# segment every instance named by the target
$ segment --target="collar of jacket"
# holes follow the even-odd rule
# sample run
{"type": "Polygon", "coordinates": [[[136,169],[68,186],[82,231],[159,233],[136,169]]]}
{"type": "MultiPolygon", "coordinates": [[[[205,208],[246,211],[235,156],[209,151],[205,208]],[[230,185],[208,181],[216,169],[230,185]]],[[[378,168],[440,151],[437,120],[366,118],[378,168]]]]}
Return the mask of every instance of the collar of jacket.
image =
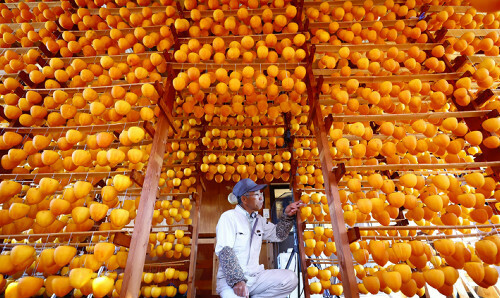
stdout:
{"type": "Polygon", "coordinates": [[[251,214],[238,204],[235,208],[236,212],[240,213],[246,216],[248,220],[255,219],[257,217],[258,213],[254,211],[251,214]]]}

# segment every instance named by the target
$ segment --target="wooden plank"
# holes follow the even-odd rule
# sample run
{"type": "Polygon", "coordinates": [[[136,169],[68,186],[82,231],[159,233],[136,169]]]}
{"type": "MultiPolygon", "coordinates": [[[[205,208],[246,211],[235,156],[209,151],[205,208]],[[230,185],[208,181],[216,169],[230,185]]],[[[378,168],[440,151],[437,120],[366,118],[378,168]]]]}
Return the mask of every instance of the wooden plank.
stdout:
{"type": "MultiPolygon", "coordinates": [[[[122,62],[126,62],[129,55],[133,54],[135,53],[127,53],[129,54],[111,55],[100,55],[85,57],[62,57],[58,58],[60,59],[64,62],[65,66],[67,66],[71,64],[73,60],[79,59],[87,63],[100,63],[100,58],[103,57],[111,57],[114,61],[115,63],[122,62]]],[[[155,51],[149,51],[147,52],[134,54],[136,55],[140,58],[142,59],[149,58],[153,53],[157,53],[163,56],[163,52],[155,51]]],[[[44,60],[48,61],[51,58],[45,58],[44,60]]]]}
{"type": "MultiPolygon", "coordinates": [[[[453,11],[458,14],[465,13],[471,8],[473,7],[471,6],[454,6],[444,5],[440,6],[436,5],[433,5],[429,6],[428,12],[439,12],[443,11],[443,7],[449,7],[453,8],[453,11]]],[[[478,10],[477,14],[484,14],[486,13],[480,12],[478,10]]]]}
{"type": "Polygon", "coordinates": [[[427,169],[468,169],[472,168],[495,167],[500,166],[500,161],[495,161],[491,162],[454,163],[432,164],[401,164],[379,165],[350,166],[346,166],[346,171],[371,171],[394,170],[403,171],[427,169]]]}
{"type": "Polygon", "coordinates": [[[187,283],[188,287],[187,297],[191,297],[192,298],[196,297],[195,281],[196,273],[196,266],[197,256],[199,227],[200,221],[200,208],[202,201],[202,196],[203,192],[200,182],[197,186],[197,191],[200,195],[196,196],[196,200],[194,202],[194,209],[192,213],[191,211],[193,222],[192,228],[191,243],[191,251],[187,283]]]}
{"type": "MultiPolygon", "coordinates": [[[[473,54],[475,55],[467,56],[466,56],[469,61],[473,63],[480,63],[486,59],[491,59],[497,63],[500,63],[500,56],[487,56],[483,54],[473,54]]],[[[462,55],[458,55],[454,54],[449,56],[451,56],[451,59],[456,59],[454,58],[459,57],[462,55]]]]}
{"type": "MultiPolygon", "coordinates": [[[[385,28],[386,27],[390,27],[395,25],[398,20],[382,20],[378,21],[355,21],[337,22],[339,25],[339,29],[345,28],[349,28],[353,25],[357,23],[358,23],[364,28],[370,27],[372,26],[377,22],[382,22],[385,28]]],[[[326,22],[315,22],[309,24],[309,28],[314,29],[323,29],[328,28],[328,27],[330,23],[326,22]]],[[[409,20],[407,19],[403,19],[404,22],[406,26],[414,26],[418,23],[419,19],[413,19],[409,20]]]]}
{"type": "MultiPolygon", "coordinates": [[[[5,25],[12,29],[14,31],[21,29],[22,23],[3,23],[0,25],[5,25]]],[[[45,22],[30,22],[30,26],[31,24],[36,32],[37,31],[43,28],[45,28],[45,22]]],[[[49,2],[43,2],[46,3],[51,3],[49,2]]],[[[27,3],[29,3],[28,1],[27,3]]]]}
{"type": "Polygon", "coordinates": [[[314,126],[314,132],[318,146],[324,180],[325,189],[329,207],[331,221],[332,225],[336,227],[333,231],[335,244],[337,249],[337,256],[342,276],[342,283],[345,297],[359,297],[356,277],[353,268],[353,258],[350,249],[346,226],[344,221],[342,205],[337,184],[337,179],[333,171],[334,165],[330,155],[329,144],[320,106],[317,104],[313,120],[314,126]]]}
{"type": "Polygon", "coordinates": [[[70,126],[48,127],[4,127],[0,128],[0,133],[4,133],[8,131],[15,132],[19,134],[33,134],[35,135],[40,134],[44,135],[50,133],[64,133],[70,130],[77,130],[81,132],[98,132],[118,130],[122,130],[127,129],[133,126],[142,126],[143,121],[139,121],[135,122],[131,122],[108,124],[98,125],[76,126],[70,126]]]}
{"type": "Polygon", "coordinates": [[[484,237],[498,234],[498,230],[494,230],[491,232],[473,233],[467,234],[463,234],[441,235],[434,235],[412,236],[378,236],[380,235],[374,236],[361,236],[361,240],[396,240],[400,241],[407,240],[427,240],[448,239],[461,238],[484,237]]]}
{"type": "MultiPolygon", "coordinates": [[[[312,0],[314,1],[304,1],[304,7],[316,7],[323,2],[323,1],[316,1],[312,0]]],[[[324,1],[328,3],[330,7],[343,7],[344,2],[342,1],[324,1]]],[[[362,6],[366,2],[363,0],[353,0],[351,1],[353,6],[362,6]]],[[[383,0],[374,0],[372,1],[374,5],[384,5],[385,1],[383,0]]],[[[406,2],[402,0],[395,0],[394,3],[397,4],[403,4],[406,2]]]]}
{"type": "MultiPolygon", "coordinates": [[[[232,35],[228,36],[218,36],[221,38],[227,43],[231,42],[232,41],[241,41],[242,37],[243,36],[239,36],[232,35]]],[[[208,43],[212,43],[213,41],[217,36],[199,36],[201,37],[197,37],[197,39],[201,44],[208,43]]],[[[296,33],[279,33],[281,34],[276,34],[276,36],[278,41],[287,38],[292,40],[296,35],[296,33]]],[[[258,34],[256,35],[246,35],[253,38],[255,42],[262,40],[265,40],[267,34],[258,34]]],[[[190,37],[179,37],[179,42],[186,43],[192,38],[190,37]]]]}
{"type": "MultiPolygon", "coordinates": [[[[110,92],[113,86],[118,86],[122,87],[126,90],[128,90],[132,87],[140,87],[145,84],[143,83],[125,83],[123,84],[119,84],[107,86],[103,86],[83,87],[72,87],[66,88],[48,89],[42,88],[44,89],[29,89],[30,91],[34,91],[40,94],[45,94],[49,95],[56,91],[56,90],[60,90],[65,92],[69,94],[80,93],[78,92],[83,92],[85,89],[90,88],[94,90],[98,93],[105,92],[110,92]]],[[[155,82],[150,82],[151,85],[155,82]]],[[[121,83],[125,81],[119,81],[121,83]]],[[[29,90],[24,90],[27,91],[29,90]]]]}
{"type": "MultiPolygon", "coordinates": [[[[43,1],[43,3],[47,5],[49,8],[60,7],[61,5],[61,1],[43,1]]],[[[31,9],[35,7],[38,7],[38,5],[40,2],[41,1],[37,1],[35,2],[22,2],[26,5],[31,9]]],[[[17,8],[20,1],[18,2],[6,3],[2,3],[5,5],[10,9],[17,8]]]]}
{"type": "Polygon", "coordinates": [[[68,241],[62,242],[46,242],[46,241],[42,243],[38,242],[32,243],[0,243],[0,248],[3,250],[17,246],[21,245],[25,245],[37,248],[41,248],[41,250],[45,249],[46,248],[56,248],[59,246],[65,246],[82,247],[86,247],[93,246],[97,243],[85,242],[66,242],[68,241]]]}
{"type": "Polygon", "coordinates": [[[191,67],[196,67],[201,71],[205,70],[210,71],[216,70],[222,68],[229,70],[241,70],[247,66],[251,66],[255,69],[267,69],[269,66],[274,65],[280,69],[293,70],[299,66],[305,66],[305,63],[295,63],[297,62],[289,63],[284,59],[280,59],[275,63],[269,63],[264,59],[255,59],[255,61],[251,63],[247,63],[242,61],[242,59],[238,59],[234,61],[227,61],[223,64],[209,63],[180,63],[174,62],[170,63],[173,69],[186,70],[191,67]]]}
{"type": "Polygon", "coordinates": [[[446,230],[450,229],[454,230],[461,229],[470,229],[493,228],[500,228],[500,224],[485,224],[481,225],[441,225],[419,226],[358,226],[359,230],[416,230],[446,230]]]}
{"type": "Polygon", "coordinates": [[[445,37],[460,37],[464,34],[468,32],[470,32],[474,33],[476,37],[480,37],[485,36],[489,33],[494,32],[498,32],[498,29],[448,29],[445,35],[445,37]]]}
{"type": "Polygon", "coordinates": [[[0,239],[30,239],[30,238],[34,239],[42,237],[73,237],[82,236],[105,235],[109,235],[117,233],[123,233],[123,230],[109,230],[105,231],[82,231],[70,232],[48,233],[26,234],[14,234],[12,235],[0,234],[0,239]]]}
{"type": "Polygon", "coordinates": [[[393,47],[397,48],[399,50],[403,50],[405,51],[409,49],[414,46],[418,46],[419,50],[432,50],[436,46],[442,44],[438,43],[411,43],[399,44],[395,43],[381,44],[367,43],[369,44],[363,44],[357,45],[353,44],[337,45],[323,44],[319,44],[315,45],[316,47],[316,53],[333,52],[337,52],[343,47],[349,48],[351,52],[352,51],[368,51],[372,49],[378,49],[382,51],[386,51],[393,47]]]}
{"type": "Polygon", "coordinates": [[[355,122],[378,121],[388,121],[407,120],[430,119],[442,119],[450,117],[465,118],[471,118],[483,116],[492,111],[490,110],[471,110],[473,111],[453,112],[434,112],[422,113],[400,114],[390,114],[368,115],[332,115],[333,121],[336,122],[355,122]]]}
{"type": "Polygon", "coordinates": [[[23,174],[0,174],[0,180],[34,180],[39,179],[44,177],[48,177],[56,179],[80,179],[96,177],[102,177],[113,176],[117,174],[129,175],[132,172],[128,170],[126,171],[119,171],[97,172],[77,172],[55,173],[45,173],[23,174]]]}
{"type": "MultiPolygon", "coordinates": [[[[344,84],[351,79],[357,79],[359,83],[381,83],[385,81],[396,82],[408,82],[414,79],[419,79],[423,81],[437,81],[441,79],[450,80],[459,80],[464,73],[458,72],[454,73],[441,73],[437,74],[403,75],[379,76],[360,76],[352,77],[354,76],[342,77],[324,77],[324,83],[335,84],[344,84]]],[[[325,69],[321,70],[315,69],[317,70],[313,70],[314,75],[328,75],[328,73],[335,73],[335,70],[329,70],[325,69]]]]}
{"type": "MultiPolygon", "coordinates": [[[[148,8],[150,8],[152,13],[154,14],[164,12],[168,6],[159,5],[157,6],[149,5],[148,8]]],[[[144,6],[139,6],[135,7],[131,7],[127,8],[130,12],[131,13],[137,13],[142,14],[142,9],[143,11],[144,6]]],[[[116,15],[120,15],[120,8],[107,8],[107,10],[110,14],[111,15],[115,16],[116,15]]],[[[99,15],[99,8],[92,8],[87,10],[92,14],[90,15],[99,15]]]]}
{"type": "MultiPolygon", "coordinates": [[[[153,26],[149,26],[143,27],[146,31],[146,33],[159,32],[161,28],[166,25],[155,25],[153,26]]],[[[93,30],[96,34],[98,36],[109,36],[111,29],[108,29],[104,30],[93,30]]],[[[72,33],[76,36],[78,37],[85,36],[86,32],[88,31],[72,30],[71,30],[66,31],[72,33]]],[[[125,35],[131,33],[133,34],[135,29],[136,28],[123,28],[119,30],[125,35]]]]}
{"type": "Polygon", "coordinates": [[[21,47],[17,48],[1,48],[0,51],[0,55],[2,55],[6,52],[8,51],[12,51],[19,54],[24,54],[28,52],[29,50],[33,49],[39,51],[39,48],[37,47],[21,47]]]}
{"type": "MultiPolygon", "coordinates": [[[[114,142],[112,142],[106,149],[117,148],[124,146],[118,141],[114,142]]],[[[142,141],[133,145],[135,146],[139,146],[148,145],[152,143],[152,140],[144,140],[142,141]]],[[[89,147],[85,144],[86,145],[75,145],[69,150],[84,149],[84,150],[88,148],[89,147]]],[[[57,145],[53,145],[46,147],[45,150],[56,150],[56,151],[60,150],[59,146],[57,145]]],[[[95,132],[98,133],[98,132],[99,131],[95,132]]]]}
{"type": "Polygon", "coordinates": [[[129,256],[125,270],[123,284],[120,296],[122,298],[138,297],[140,293],[140,287],[145,260],[155,203],[158,192],[158,182],[160,177],[163,160],[168,134],[168,125],[165,115],[160,114],[157,128],[157,132],[153,141],[150,157],[148,163],[144,185],[142,192],[137,215],[135,219],[135,224],[129,251],[129,256]]]}

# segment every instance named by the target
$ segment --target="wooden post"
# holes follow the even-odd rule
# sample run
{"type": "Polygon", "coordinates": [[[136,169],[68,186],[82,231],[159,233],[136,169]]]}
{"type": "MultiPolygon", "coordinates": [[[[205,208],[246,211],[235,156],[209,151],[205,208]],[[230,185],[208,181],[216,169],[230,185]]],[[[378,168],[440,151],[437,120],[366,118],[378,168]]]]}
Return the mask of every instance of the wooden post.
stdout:
{"type": "Polygon", "coordinates": [[[337,250],[337,256],[342,276],[342,283],[345,297],[359,297],[357,281],[353,268],[354,264],[349,245],[348,235],[343,216],[343,210],[341,204],[338,188],[337,179],[341,177],[335,177],[333,161],[330,155],[329,145],[325,128],[325,124],[323,120],[320,105],[316,105],[316,111],[313,115],[314,132],[316,137],[319,151],[319,155],[321,162],[322,172],[324,177],[325,193],[327,197],[330,213],[331,223],[333,227],[334,238],[337,250]]]}
{"type": "Polygon", "coordinates": [[[339,173],[333,164],[333,160],[330,154],[328,136],[322,114],[321,107],[317,102],[320,91],[322,79],[316,81],[312,69],[312,65],[314,54],[316,49],[313,44],[309,50],[306,45],[304,48],[308,62],[306,68],[307,73],[305,79],[309,102],[309,106],[313,107],[309,114],[308,122],[314,123],[314,134],[316,138],[324,181],[325,189],[325,194],[327,197],[330,213],[331,222],[333,229],[334,239],[337,251],[337,258],[341,273],[343,289],[345,297],[359,297],[358,287],[356,277],[353,268],[353,258],[350,249],[348,235],[343,216],[343,210],[341,205],[340,196],[338,189],[338,182],[341,177],[336,177],[339,173]]]}
{"type": "Polygon", "coordinates": [[[141,198],[135,223],[126,266],[124,275],[123,284],[120,296],[122,298],[135,298],[139,296],[142,276],[149,239],[155,203],[158,192],[158,186],[168,134],[168,123],[165,115],[161,112],[159,119],[154,138],[146,172],[143,188],[141,194],[141,198]]]}
{"type": "MultiPolygon", "coordinates": [[[[192,226],[193,230],[192,231],[191,253],[190,260],[188,275],[188,282],[187,280],[188,290],[187,297],[193,298],[196,296],[195,285],[195,276],[197,255],[198,241],[198,236],[200,220],[200,210],[201,206],[203,189],[202,188],[202,182],[200,179],[197,186],[197,194],[195,198],[194,204],[194,212],[192,212],[192,220],[193,218],[192,226]]],[[[198,178],[201,179],[201,177],[198,178]]]]}

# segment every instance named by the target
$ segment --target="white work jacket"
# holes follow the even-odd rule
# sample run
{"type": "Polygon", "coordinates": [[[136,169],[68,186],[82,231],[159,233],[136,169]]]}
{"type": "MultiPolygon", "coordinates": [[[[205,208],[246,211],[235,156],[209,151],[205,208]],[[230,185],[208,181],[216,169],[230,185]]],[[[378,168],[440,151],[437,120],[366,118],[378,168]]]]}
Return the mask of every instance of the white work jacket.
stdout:
{"type": "MultiPolygon", "coordinates": [[[[249,280],[256,274],[264,269],[263,265],[259,263],[259,258],[262,242],[262,240],[277,242],[281,241],[276,235],[276,225],[268,222],[266,219],[254,212],[256,215],[255,219],[245,210],[238,204],[234,209],[224,212],[219,219],[216,230],[217,234],[217,241],[215,251],[217,257],[222,249],[227,246],[233,249],[245,276],[249,280]],[[257,220],[257,224],[252,239],[252,243],[250,243],[252,229],[255,220],[257,220]]],[[[224,278],[224,274],[220,264],[217,276],[217,279],[224,278]]]]}

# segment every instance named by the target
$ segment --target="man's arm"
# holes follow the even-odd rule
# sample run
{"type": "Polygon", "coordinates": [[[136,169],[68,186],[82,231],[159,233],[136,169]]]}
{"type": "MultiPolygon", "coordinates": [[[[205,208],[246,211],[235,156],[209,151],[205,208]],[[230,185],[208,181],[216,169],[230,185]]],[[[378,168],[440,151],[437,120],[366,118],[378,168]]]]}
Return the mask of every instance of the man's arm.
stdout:
{"type": "Polygon", "coordinates": [[[227,216],[223,214],[219,220],[216,230],[217,240],[215,252],[219,259],[223,274],[229,286],[233,287],[236,284],[241,281],[247,281],[244,275],[242,268],[240,267],[238,259],[233,249],[236,238],[236,232],[234,222],[227,216]]]}
{"type": "Polygon", "coordinates": [[[296,215],[290,216],[283,214],[282,218],[280,220],[276,225],[276,236],[279,240],[280,241],[284,241],[288,236],[292,228],[295,221],[296,215]]]}
{"type": "Polygon", "coordinates": [[[234,287],[238,283],[242,281],[246,282],[247,280],[244,275],[242,268],[240,267],[238,259],[232,248],[225,246],[219,253],[219,262],[223,271],[226,281],[230,287],[234,287]]]}
{"type": "Polygon", "coordinates": [[[268,240],[274,242],[280,242],[286,239],[294,223],[296,218],[296,214],[300,207],[305,205],[300,201],[293,203],[289,204],[285,210],[282,217],[276,225],[268,222],[264,226],[264,234],[263,239],[268,240]]]}
{"type": "Polygon", "coordinates": [[[289,216],[284,213],[282,217],[276,225],[272,223],[268,222],[264,225],[264,231],[263,240],[266,240],[274,242],[281,242],[287,238],[292,227],[295,221],[295,216],[289,216]]]}

